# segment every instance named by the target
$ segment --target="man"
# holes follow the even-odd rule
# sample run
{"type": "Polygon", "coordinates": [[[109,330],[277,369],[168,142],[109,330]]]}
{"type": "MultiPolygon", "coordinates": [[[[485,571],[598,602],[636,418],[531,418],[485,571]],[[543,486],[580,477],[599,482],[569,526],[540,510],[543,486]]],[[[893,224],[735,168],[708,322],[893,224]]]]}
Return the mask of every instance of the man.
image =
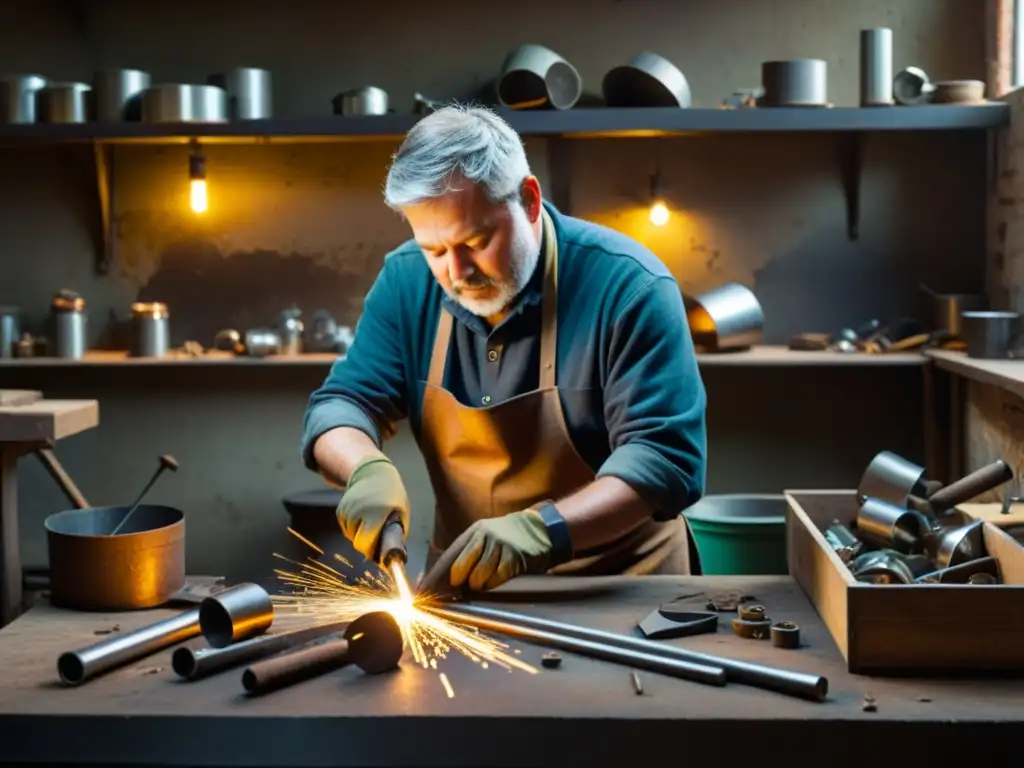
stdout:
{"type": "Polygon", "coordinates": [[[385,202],[409,222],[414,238],[390,253],[366,300],[352,346],[311,398],[305,419],[303,454],[306,465],[347,490],[336,512],[342,530],[362,554],[372,559],[382,527],[394,514],[409,531],[409,498],[398,471],[379,448],[401,418],[408,417],[427,465],[437,502],[428,568],[444,556],[428,579],[474,590],[489,590],[520,574],[689,573],[687,531],[680,512],[702,497],[705,475],[705,397],[678,285],[663,264],[640,244],[607,228],[567,216],[545,202],[518,135],[494,113],[483,108],[448,107],[417,122],[395,156],[385,184],[385,202]]]}

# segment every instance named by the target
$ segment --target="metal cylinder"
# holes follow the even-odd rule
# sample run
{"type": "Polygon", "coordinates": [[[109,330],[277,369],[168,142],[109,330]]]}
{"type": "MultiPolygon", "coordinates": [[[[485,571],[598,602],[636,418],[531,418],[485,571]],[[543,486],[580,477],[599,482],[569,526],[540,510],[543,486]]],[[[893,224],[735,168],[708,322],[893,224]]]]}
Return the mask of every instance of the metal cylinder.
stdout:
{"type": "Polygon", "coordinates": [[[188,680],[197,680],[219,671],[239,664],[273,655],[277,653],[344,630],[350,622],[334,622],[326,624],[297,629],[277,634],[257,637],[246,640],[221,648],[197,648],[183,647],[176,649],[172,657],[172,667],[179,676],[188,680]]]}
{"type": "Polygon", "coordinates": [[[273,604],[267,591],[261,586],[251,583],[243,583],[204,599],[200,606],[200,623],[202,634],[210,645],[215,648],[223,648],[235,642],[262,634],[272,625],[274,616],[273,604]]]}
{"type": "Polygon", "coordinates": [[[36,123],[36,92],[47,84],[47,79],[39,75],[25,74],[13,74],[0,77],[0,121],[7,123],[36,123]]]}
{"type": "Polygon", "coordinates": [[[888,28],[861,29],[860,36],[860,106],[888,106],[893,104],[892,39],[892,30],[888,28]]]}
{"type": "Polygon", "coordinates": [[[111,69],[98,72],[94,75],[95,114],[97,122],[108,122],[137,121],[141,120],[142,106],[141,108],[142,94],[150,85],[151,77],[148,72],[134,69],[111,69]]]}
{"type": "Polygon", "coordinates": [[[155,623],[131,632],[121,634],[85,648],[61,654],[57,662],[58,673],[64,684],[78,685],[106,671],[119,667],[179,642],[192,638],[199,634],[199,609],[193,609],[167,620],[155,623]]]}
{"type": "Polygon", "coordinates": [[[451,621],[465,622],[466,617],[513,623],[521,626],[616,646],[645,653],[723,669],[728,680],[815,701],[823,701],[827,696],[828,682],[825,677],[715,656],[642,639],[591,628],[479,606],[451,605],[451,621]]]}
{"type": "Polygon", "coordinates": [[[133,335],[131,353],[132,357],[161,357],[167,354],[170,350],[169,311],[166,305],[158,302],[146,303],[139,302],[132,305],[133,321],[133,335]]]}
{"type": "Polygon", "coordinates": [[[222,123],[228,121],[228,101],[227,92],[222,88],[212,85],[191,85],[193,108],[193,120],[198,122],[213,123],[222,123]]]}
{"type": "Polygon", "coordinates": [[[15,307],[0,307],[0,359],[16,357],[17,344],[21,337],[20,322],[20,310],[15,307]]]}
{"type": "Polygon", "coordinates": [[[695,342],[711,351],[721,351],[729,349],[743,349],[760,343],[763,339],[764,313],[754,293],[740,283],[728,283],[704,293],[688,301],[687,316],[691,333],[695,342]]]}
{"type": "Polygon", "coordinates": [[[763,105],[768,106],[823,106],[827,104],[827,64],[824,60],[814,59],[801,59],[797,60],[770,61],[762,63],[762,83],[764,90],[763,105]]]}
{"type": "Polygon", "coordinates": [[[432,613],[443,619],[516,638],[548,647],[552,647],[586,656],[679,678],[711,685],[725,686],[727,678],[725,670],[707,663],[667,657],[640,650],[573,636],[567,633],[530,627],[522,622],[501,620],[487,615],[488,610],[477,607],[460,606],[454,610],[431,608],[432,613]]]}
{"type": "Polygon", "coordinates": [[[54,298],[51,304],[51,314],[53,323],[54,347],[55,356],[68,359],[79,359],[85,355],[87,344],[87,313],[84,299],[73,291],[61,291],[54,298]]]}
{"type": "Polygon", "coordinates": [[[36,102],[36,121],[40,123],[58,124],[75,123],[83,123],[89,121],[89,101],[91,97],[91,86],[85,83],[69,82],[71,83],[49,83],[35,92],[36,102]]]}
{"type": "Polygon", "coordinates": [[[230,120],[242,120],[265,119],[272,117],[272,82],[271,73],[264,69],[248,67],[238,67],[225,74],[216,74],[208,77],[208,83],[225,89],[228,97],[228,112],[230,120]]]}
{"type": "Polygon", "coordinates": [[[1019,316],[1018,312],[988,311],[966,311],[961,313],[962,334],[967,346],[967,355],[972,358],[987,359],[1006,359],[1009,355],[1010,349],[1016,335],[1019,316]]]}
{"type": "Polygon", "coordinates": [[[865,542],[886,549],[890,548],[902,553],[910,553],[920,546],[921,536],[930,529],[921,513],[880,499],[868,498],[861,503],[856,520],[857,533],[865,542]]]}
{"type": "Polygon", "coordinates": [[[862,503],[865,498],[875,498],[901,506],[905,506],[908,495],[923,496],[922,489],[925,469],[890,451],[882,451],[875,455],[865,470],[858,486],[858,498],[862,503]]]}
{"type": "Polygon", "coordinates": [[[581,98],[583,90],[582,79],[575,67],[554,51],[544,46],[535,44],[523,44],[511,51],[502,63],[497,84],[497,97],[502,105],[511,109],[526,109],[542,107],[564,110],[571,109],[581,98]]]}
{"type": "Polygon", "coordinates": [[[380,88],[373,86],[365,86],[360,88],[346,91],[335,96],[332,102],[334,113],[343,116],[362,116],[387,114],[389,107],[389,97],[387,92],[380,88]]]}

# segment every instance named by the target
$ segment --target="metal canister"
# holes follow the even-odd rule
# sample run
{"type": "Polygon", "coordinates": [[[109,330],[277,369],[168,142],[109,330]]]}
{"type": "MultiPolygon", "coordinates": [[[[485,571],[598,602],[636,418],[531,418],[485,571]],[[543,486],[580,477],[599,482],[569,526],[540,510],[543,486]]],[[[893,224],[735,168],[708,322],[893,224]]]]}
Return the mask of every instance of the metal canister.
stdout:
{"type": "Polygon", "coordinates": [[[860,106],[887,106],[893,104],[892,43],[892,30],[888,28],[861,29],[860,38],[860,106]]]}
{"type": "Polygon", "coordinates": [[[39,75],[25,74],[13,74],[0,77],[0,121],[8,123],[34,123],[36,119],[36,92],[47,84],[47,79],[39,75]]]}
{"type": "Polygon", "coordinates": [[[50,83],[36,91],[36,120],[40,123],[83,123],[89,121],[89,103],[92,91],[90,84],[75,82],[50,83]]]}
{"type": "Polygon", "coordinates": [[[94,73],[94,84],[96,120],[102,122],[141,121],[141,95],[150,85],[151,77],[148,72],[132,69],[111,69],[94,73]]]}
{"type": "Polygon", "coordinates": [[[0,358],[12,358],[16,356],[17,344],[21,337],[20,322],[20,310],[16,307],[0,307],[0,358]]]}
{"type": "Polygon", "coordinates": [[[824,106],[827,102],[827,62],[819,59],[801,59],[762,62],[762,84],[764,89],[763,106],[824,106]]]}
{"type": "Polygon", "coordinates": [[[280,334],[281,344],[280,354],[289,355],[298,355],[303,352],[304,326],[301,310],[295,306],[281,312],[280,334]]]}
{"type": "Polygon", "coordinates": [[[248,67],[238,67],[225,74],[217,74],[208,76],[208,83],[227,90],[229,116],[231,120],[243,120],[264,119],[272,117],[272,86],[271,73],[264,69],[248,67]]]}
{"type": "Polygon", "coordinates": [[[134,332],[131,353],[132,357],[162,357],[170,351],[169,312],[166,304],[158,302],[136,302],[132,306],[134,332]]]}
{"type": "Polygon", "coordinates": [[[71,359],[79,359],[84,356],[87,346],[87,316],[85,300],[74,291],[63,290],[54,296],[51,305],[51,312],[54,329],[53,333],[54,343],[53,352],[56,357],[71,359]]]}

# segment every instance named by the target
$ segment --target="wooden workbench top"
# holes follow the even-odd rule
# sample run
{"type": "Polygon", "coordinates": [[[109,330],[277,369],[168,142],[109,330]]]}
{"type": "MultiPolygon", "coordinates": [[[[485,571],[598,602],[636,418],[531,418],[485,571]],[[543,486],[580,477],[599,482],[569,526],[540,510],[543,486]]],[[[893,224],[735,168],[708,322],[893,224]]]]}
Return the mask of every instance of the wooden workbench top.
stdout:
{"type": "Polygon", "coordinates": [[[170,669],[168,650],[75,688],[63,688],[55,670],[58,654],[104,639],[95,635],[117,623],[123,631],[171,615],[166,611],[116,615],[68,613],[41,604],[0,632],[0,762],[89,762],[106,765],[154,762],[170,765],[448,765],[609,764],[615,759],[643,765],[670,752],[678,759],[704,749],[735,750],[744,742],[758,745],[758,750],[787,750],[787,765],[820,764],[818,748],[827,749],[829,768],[903,738],[913,738],[915,761],[940,765],[929,754],[951,757],[960,746],[1014,747],[1024,715],[1024,682],[889,680],[851,677],[825,628],[796,584],[786,577],[646,577],[571,581],[584,594],[539,596],[552,585],[570,585],[570,579],[525,579],[491,597],[504,608],[615,631],[628,631],[659,604],[687,595],[700,610],[707,596],[733,589],[756,596],[774,619],[798,622],[805,648],[778,650],[765,641],[743,640],[731,634],[726,613],[717,633],[670,642],[708,653],[826,675],[831,685],[827,702],[815,703],[732,683],[721,689],[642,672],[644,695],[635,695],[627,668],[565,654],[560,669],[540,669],[541,648],[520,642],[509,643],[541,673],[484,669],[458,656],[440,662],[455,692],[449,698],[436,672],[405,663],[399,671],[374,677],[349,668],[258,698],[243,695],[238,668],[195,683],[180,682],[170,669]],[[877,712],[863,711],[865,693],[877,700],[877,712]],[[920,731],[927,723],[935,726],[934,737],[920,731]]]}
{"type": "Polygon", "coordinates": [[[99,422],[99,406],[97,400],[51,400],[44,399],[24,405],[0,406],[0,442],[32,442],[62,439],[97,426],[99,422]]]}

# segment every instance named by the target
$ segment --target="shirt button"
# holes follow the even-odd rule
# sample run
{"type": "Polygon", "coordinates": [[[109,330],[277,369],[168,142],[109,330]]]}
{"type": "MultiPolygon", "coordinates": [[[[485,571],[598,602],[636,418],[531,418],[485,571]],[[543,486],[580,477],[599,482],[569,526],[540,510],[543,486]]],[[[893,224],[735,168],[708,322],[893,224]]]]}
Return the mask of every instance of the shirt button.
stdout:
{"type": "Polygon", "coordinates": [[[491,397],[486,395],[481,398],[483,404],[489,404],[491,401],[491,397]]]}
{"type": "Polygon", "coordinates": [[[490,349],[487,354],[487,357],[490,362],[496,362],[499,356],[499,352],[495,349],[490,349]]]}

